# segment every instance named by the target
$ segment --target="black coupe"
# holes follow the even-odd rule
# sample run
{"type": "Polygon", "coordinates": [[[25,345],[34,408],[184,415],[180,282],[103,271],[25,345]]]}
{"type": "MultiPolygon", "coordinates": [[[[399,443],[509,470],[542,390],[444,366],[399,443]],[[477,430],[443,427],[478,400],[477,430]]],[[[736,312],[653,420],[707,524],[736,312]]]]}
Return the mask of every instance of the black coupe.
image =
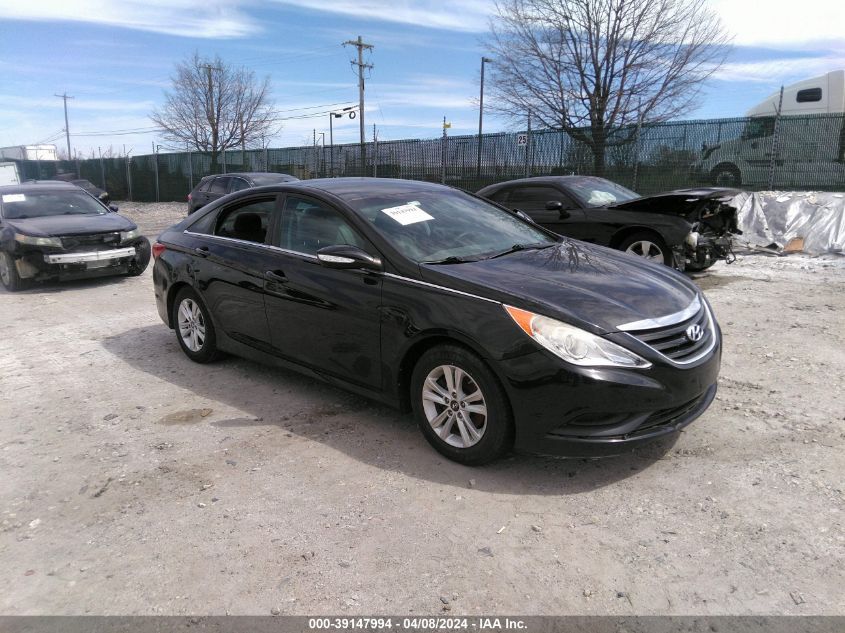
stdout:
{"type": "Polygon", "coordinates": [[[714,398],[721,354],[720,331],[707,300],[695,286],[675,270],[599,246],[563,238],[481,198],[440,185],[401,179],[316,179],[245,190],[215,202],[164,232],[154,246],[154,290],[159,313],[190,360],[209,363],[221,350],[291,368],[392,405],[412,409],[427,440],[445,456],[468,465],[488,462],[513,447],[546,454],[593,455],[612,453],[679,430],[703,413],[714,398]]]}
{"type": "Polygon", "coordinates": [[[518,209],[542,226],[562,235],[611,247],[683,270],[705,270],[721,259],[732,261],[732,235],[737,233],[736,208],[730,202],[741,191],[724,188],[709,188],[678,190],[646,197],[642,197],[627,188],[602,178],[586,176],[548,176],[502,182],[482,188],[478,194],[510,209],[518,209]]]}

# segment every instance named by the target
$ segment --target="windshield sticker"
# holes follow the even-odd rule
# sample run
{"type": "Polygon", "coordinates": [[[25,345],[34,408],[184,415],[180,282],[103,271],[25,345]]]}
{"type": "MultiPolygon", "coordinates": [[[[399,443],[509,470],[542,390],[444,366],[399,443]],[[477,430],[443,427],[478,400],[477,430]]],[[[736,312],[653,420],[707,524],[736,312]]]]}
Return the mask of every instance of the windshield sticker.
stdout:
{"type": "Polygon", "coordinates": [[[2,196],[2,203],[24,202],[26,199],[25,194],[7,194],[2,196]]]}
{"type": "Polygon", "coordinates": [[[405,226],[416,223],[433,220],[434,218],[423,210],[418,206],[412,203],[408,203],[403,205],[382,209],[383,212],[401,225],[405,226]]]}

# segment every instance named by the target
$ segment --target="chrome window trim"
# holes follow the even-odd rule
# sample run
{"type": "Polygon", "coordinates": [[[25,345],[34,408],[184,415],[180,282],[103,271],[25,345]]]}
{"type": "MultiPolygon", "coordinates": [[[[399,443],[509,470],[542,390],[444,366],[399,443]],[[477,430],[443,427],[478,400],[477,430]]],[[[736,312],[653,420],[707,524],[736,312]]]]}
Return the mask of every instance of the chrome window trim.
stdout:
{"type": "Polygon", "coordinates": [[[674,325],[694,316],[701,309],[701,302],[697,294],[691,304],[686,308],[680,311],[665,316],[641,320],[627,323],[617,326],[618,330],[625,332],[633,330],[643,330],[654,329],[665,326],[674,325]]]}
{"type": "Polygon", "coordinates": [[[195,237],[207,238],[228,243],[232,243],[243,246],[253,246],[272,251],[301,257],[317,261],[317,256],[302,252],[286,249],[272,245],[215,235],[210,234],[198,233],[185,229],[183,234],[195,237]]]}
{"type": "Polygon", "coordinates": [[[485,301],[499,305],[504,305],[499,301],[477,295],[442,286],[403,276],[385,272],[382,276],[389,278],[412,283],[435,289],[446,291],[455,294],[485,301]]]}

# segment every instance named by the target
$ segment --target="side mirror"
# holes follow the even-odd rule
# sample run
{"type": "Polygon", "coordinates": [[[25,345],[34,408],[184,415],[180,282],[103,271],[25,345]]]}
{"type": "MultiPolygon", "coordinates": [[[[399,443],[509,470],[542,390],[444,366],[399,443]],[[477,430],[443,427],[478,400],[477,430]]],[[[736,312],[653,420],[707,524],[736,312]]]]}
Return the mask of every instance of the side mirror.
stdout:
{"type": "Polygon", "coordinates": [[[548,201],[545,206],[546,210],[553,211],[558,211],[560,219],[564,219],[570,217],[570,212],[566,209],[561,201],[548,201]]]}
{"type": "Polygon", "coordinates": [[[113,204],[108,205],[108,207],[111,212],[117,213],[119,210],[118,206],[113,204]]]}
{"type": "Polygon", "coordinates": [[[372,256],[356,246],[348,245],[335,245],[322,248],[317,251],[317,258],[320,264],[328,268],[341,269],[362,269],[376,271],[382,271],[382,263],[380,258],[372,256]]]}

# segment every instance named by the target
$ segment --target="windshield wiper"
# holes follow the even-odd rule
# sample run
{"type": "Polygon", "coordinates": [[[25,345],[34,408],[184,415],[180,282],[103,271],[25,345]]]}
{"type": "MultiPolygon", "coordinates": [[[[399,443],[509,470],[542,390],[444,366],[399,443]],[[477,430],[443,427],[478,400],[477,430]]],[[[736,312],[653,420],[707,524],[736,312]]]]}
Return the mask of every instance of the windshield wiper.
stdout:
{"type": "Polygon", "coordinates": [[[554,246],[558,242],[552,242],[548,243],[542,242],[541,243],[527,244],[515,244],[510,248],[500,252],[495,253],[485,258],[487,259],[492,259],[516,252],[526,250],[539,250],[554,246]]]}
{"type": "Polygon", "coordinates": [[[433,265],[449,264],[464,263],[478,261],[477,259],[467,258],[456,256],[450,256],[440,260],[428,261],[424,261],[421,263],[433,265]]]}

